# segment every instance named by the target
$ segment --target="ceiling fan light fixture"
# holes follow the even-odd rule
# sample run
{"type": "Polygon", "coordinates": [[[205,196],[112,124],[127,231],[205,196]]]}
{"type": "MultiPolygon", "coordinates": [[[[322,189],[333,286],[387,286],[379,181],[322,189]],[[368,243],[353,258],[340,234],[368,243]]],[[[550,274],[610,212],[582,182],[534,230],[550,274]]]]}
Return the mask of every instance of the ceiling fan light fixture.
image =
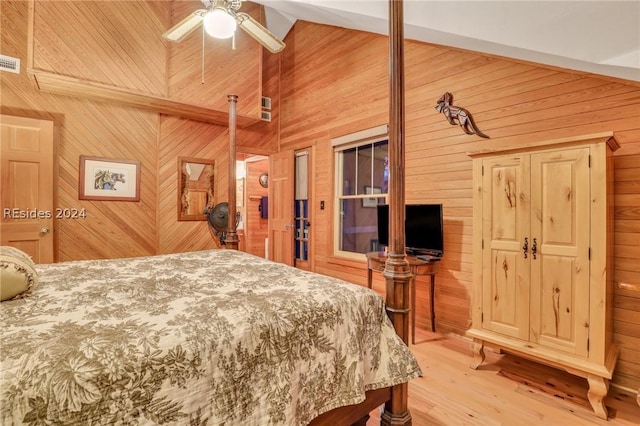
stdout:
{"type": "Polygon", "coordinates": [[[206,14],[203,21],[204,27],[207,33],[214,38],[225,39],[232,37],[236,29],[237,25],[235,18],[224,9],[216,7],[206,14]]]}

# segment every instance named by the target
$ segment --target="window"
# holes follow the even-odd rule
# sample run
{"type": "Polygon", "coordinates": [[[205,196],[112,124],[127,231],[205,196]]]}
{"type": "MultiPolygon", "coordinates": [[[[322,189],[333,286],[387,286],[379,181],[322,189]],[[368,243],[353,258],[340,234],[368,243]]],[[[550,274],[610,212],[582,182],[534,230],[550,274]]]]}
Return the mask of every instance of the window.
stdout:
{"type": "Polygon", "coordinates": [[[389,176],[388,159],[388,145],[387,126],[385,125],[332,140],[335,153],[335,185],[334,240],[334,254],[361,260],[364,253],[377,250],[377,205],[386,203],[389,176]]]}

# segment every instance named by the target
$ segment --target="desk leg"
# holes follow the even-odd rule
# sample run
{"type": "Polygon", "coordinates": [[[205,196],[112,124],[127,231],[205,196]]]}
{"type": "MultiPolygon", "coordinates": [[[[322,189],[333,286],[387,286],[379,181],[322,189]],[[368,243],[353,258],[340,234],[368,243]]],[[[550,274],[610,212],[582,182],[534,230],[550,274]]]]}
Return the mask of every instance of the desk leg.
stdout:
{"type": "Polygon", "coordinates": [[[369,267],[367,270],[367,278],[368,288],[372,289],[372,269],[369,267]]]}
{"type": "Polygon", "coordinates": [[[430,280],[430,297],[431,319],[431,326],[432,332],[436,332],[435,323],[435,308],[434,299],[435,279],[435,275],[431,275],[430,280]]]}
{"type": "Polygon", "coordinates": [[[416,314],[416,280],[415,276],[410,280],[411,289],[411,293],[410,308],[411,312],[412,332],[412,344],[416,345],[415,344],[415,340],[416,314]]]}

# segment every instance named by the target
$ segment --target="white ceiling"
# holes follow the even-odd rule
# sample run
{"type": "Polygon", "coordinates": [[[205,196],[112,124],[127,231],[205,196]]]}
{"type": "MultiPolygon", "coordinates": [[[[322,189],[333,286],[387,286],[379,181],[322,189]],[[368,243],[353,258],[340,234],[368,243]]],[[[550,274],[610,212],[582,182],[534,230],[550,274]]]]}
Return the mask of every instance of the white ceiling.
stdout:
{"type": "MultiPolygon", "coordinates": [[[[512,0],[508,1],[468,0],[404,0],[404,38],[481,52],[631,80],[640,81],[640,0],[622,1],[605,0],[593,1],[512,0]]],[[[388,0],[252,0],[265,6],[268,29],[283,39],[297,19],[318,23],[388,35],[388,0]]]]}

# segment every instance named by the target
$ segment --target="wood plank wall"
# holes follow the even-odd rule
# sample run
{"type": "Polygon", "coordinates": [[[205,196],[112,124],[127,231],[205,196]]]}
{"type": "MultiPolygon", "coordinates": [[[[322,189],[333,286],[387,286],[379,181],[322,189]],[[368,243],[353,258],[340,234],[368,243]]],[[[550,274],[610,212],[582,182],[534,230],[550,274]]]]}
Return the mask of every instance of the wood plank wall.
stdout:
{"type": "Polygon", "coordinates": [[[156,2],[115,2],[49,1],[34,1],[34,35],[33,66],[38,69],[93,82],[102,83],[160,96],[165,96],[166,64],[165,43],[160,36],[169,23],[169,5],[156,2]]]}
{"type": "Polygon", "coordinates": [[[158,210],[159,253],[171,253],[209,249],[219,247],[218,240],[213,238],[206,222],[200,221],[177,221],[178,179],[178,157],[198,158],[215,161],[215,180],[214,199],[216,204],[228,201],[228,128],[162,115],[160,122],[160,137],[158,151],[158,210]]]}
{"type": "MultiPolygon", "coordinates": [[[[238,94],[237,114],[248,117],[260,118],[260,97],[262,93],[262,47],[241,29],[236,32],[236,50],[231,50],[231,40],[221,40],[205,36],[205,72],[202,76],[202,28],[196,30],[179,43],[167,43],[169,48],[168,75],[169,98],[196,105],[201,105],[222,111],[228,111],[228,103],[227,94],[238,94]]],[[[203,5],[199,0],[175,1],[171,11],[172,22],[178,22],[196,10],[202,9],[203,5]]],[[[247,2],[243,4],[241,9],[259,21],[263,19],[263,8],[254,3],[247,2]]]]}
{"type": "MultiPolygon", "coordinates": [[[[613,130],[622,147],[615,155],[615,281],[614,338],[620,348],[620,358],[614,381],[633,390],[640,386],[640,292],[626,289],[633,285],[640,286],[640,151],[640,84],[617,80],[407,40],[405,50],[406,127],[406,203],[444,203],[445,255],[436,279],[437,329],[463,334],[470,324],[472,193],[471,161],[466,153],[483,148],[520,147],[550,139],[613,130]],[[458,126],[452,126],[434,108],[438,99],[447,91],[454,94],[454,104],[469,109],[482,132],[492,136],[489,140],[464,134],[458,126]]],[[[366,262],[350,262],[333,257],[331,252],[333,179],[331,138],[386,123],[388,115],[388,40],[383,36],[298,21],[286,39],[287,47],[282,56],[281,151],[315,144],[312,212],[316,229],[313,235],[316,271],[366,284],[366,262]],[[329,202],[326,210],[319,210],[319,199],[329,202]]],[[[417,310],[420,327],[428,327],[428,285],[419,278],[417,310]]],[[[374,288],[383,292],[383,283],[378,275],[374,288]]]]}
{"type": "MultiPolygon", "coordinates": [[[[144,255],[200,249],[218,246],[211,237],[205,222],[177,223],[177,156],[191,156],[215,159],[220,166],[216,168],[216,201],[226,200],[228,131],[226,127],[179,119],[131,108],[40,92],[32,84],[26,73],[28,47],[28,1],[2,0],[1,4],[0,53],[21,59],[22,74],[0,73],[1,101],[2,114],[48,119],[55,122],[58,166],[56,208],[86,208],[88,218],[80,220],[57,220],[54,227],[57,261],[144,255]],[[78,201],[78,172],[80,155],[140,160],[142,169],[140,202],[78,201]]],[[[204,88],[200,82],[200,52],[174,72],[171,56],[160,36],[183,11],[185,3],[164,1],[44,2],[36,1],[34,64],[49,71],[154,94],[178,93],[183,96],[196,91],[222,101],[219,106],[228,112],[227,95],[234,85],[221,88],[216,86],[215,72],[226,59],[208,51],[206,72],[213,77],[207,78],[204,88]],[[198,76],[195,82],[180,79],[186,70],[198,76]]],[[[261,51],[252,40],[245,55],[234,54],[232,63],[241,70],[249,70],[248,77],[237,71],[234,76],[254,105],[245,104],[246,111],[258,114],[263,74],[256,72],[256,64],[262,63],[261,51]]],[[[245,144],[258,140],[263,144],[258,152],[267,153],[275,149],[276,137],[259,138],[258,134],[246,133],[245,144]]],[[[274,88],[273,72],[266,78],[274,88]]],[[[189,39],[180,45],[189,51],[189,39]]],[[[277,60],[271,68],[277,70],[277,60]]]]}
{"type": "Polygon", "coordinates": [[[57,192],[55,207],[68,208],[86,208],[87,219],[71,220],[56,220],[54,227],[54,236],[57,242],[56,260],[63,260],[144,255],[156,252],[158,235],[156,227],[156,177],[157,159],[154,154],[156,150],[158,115],[113,105],[95,103],[62,96],[56,96],[38,92],[31,83],[25,71],[27,50],[27,1],[1,1],[2,22],[0,51],[4,54],[21,58],[22,74],[0,73],[2,113],[6,114],[54,120],[56,132],[55,138],[58,167],[57,192]],[[141,198],[140,202],[103,202],[78,200],[79,155],[141,160],[141,198]]]}
{"type": "MultiPolygon", "coordinates": [[[[34,40],[33,58],[34,68],[77,78],[86,81],[102,83],[141,93],[160,96],[194,105],[199,105],[226,112],[228,108],[227,93],[239,95],[237,110],[239,115],[256,118],[260,117],[260,98],[262,90],[262,47],[243,31],[238,31],[235,50],[231,50],[231,41],[205,37],[204,58],[204,73],[202,67],[203,50],[202,43],[202,30],[198,29],[179,43],[166,42],[161,36],[172,22],[178,22],[203,5],[199,0],[169,2],[147,1],[97,1],[89,2],[49,1],[35,0],[34,5],[34,40]]],[[[253,3],[246,3],[241,9],[262,20],[262,7],[253,3]]]]}
{"type": "MultiPolygon", "coordinates": [[[[615,158],[615,263],[614,338],[622,350],[615,382],[637,388],[640,384],[640,293],[632,288],[640,283],[640,133],[640,88],[635,84],[415,42],[406,42],[407,135],[407,203],[442,202],[445,207],[445,259],[437,279],[436,302],[438,329],[462,333],[469,326],[469,294],[471,275],[471,163],[466,153],[479,147],[521,146],[546,139],[613,130],[622,145],[615,158]],[[471,110],[480,128],[493,138],[489,141],[462,134],[432,108],[445,90],[454,93],[455,103],[471,110]]],[[[175,220],[177,155],[207,156],[222,164],[226,129],[129,108],[43,93],[34,88],[23,70],[22,74],[0,73],[1,113],[47,119],[55,121],[59,169],[56,207],[86,207],[90,217],[77,221],[58,221],[55,226],[59,260],[143,255],[208,247],[211,243],[204,222],[184,226],[175,220]],[[141,202],[79,202],[77,195],[78,157],[82,154],[142,160],[141,202]]],[[[274,121],[238,131],[238,146],[243,152],[270,153],[281,144],[283,150],[313,146],[313,201],[326,200],[327,209],[319,210],[319,202],[312,202],[314,222],[312,230],[316,270],[363,284],[367,278],[364,262],[347,262],[331,257],[332,161],[331,138],[388,122],[387,37],[298,21],[286,40],[287,48],[282,54],[265,56],[263,74],[257,82],[274,102],[274,121]]],[[[42,28],[36,22],[36,36],[40,48],[49,43],[35,62],[41,66],[120,86],[181,96],[190,90],[159,85],[160,79],[189,85],[200,69],[198,55],[188,55],[184,67],[192,76],[187,78],[176,68],[157,66],[156,60],[133,60],[136,77],[128,76],[129,59],[111,51],[96,51],[111,61],[85,60],[95,53],[93,47],[78,45],[78,28],[51,28],[37,37],[42,28]],[[58,43],[72,45],[74,67],[66,68],[61,56],[68,48],[58,43]]],[[[153,40],[147,52],[157,52],[157,25],[167,28],[182,15],[166,6],[170,2],[148,2],[147,7],[116,2],[85,2],[103,8],[116,27],[130,21],[149,34],[132,43],[137,52],[140,40],[153,40]],[[110,5],[127,8],[127,14],[108,9],[110,5]]],[[[0,53],[27,60],[27,1],[2,0],[1,11],[0,53]]],[[[427,327],[428,301],[425,282],[420,282],[418,298],[419,326],[427,327]]],[[[226,168],[217,167],[216,188],[226,188],[226,168]]],[[[109,50],[126,39],[114,30],[111,42],[102,47],[109,50]]],[[[382,291],[382,280],[376,278],[376,288],[382,291]]],[[[226,89],[218,98],[226,99],[226,89]]],[[[93,15],[82,18],[93,22],[93,15]]],[[[214,60],[206,68],[217,66],[214,60]]]]}
{"type": "Polygon", "coordinates": [[[280,90],[280,70],[282,53],[273,54],[263,48],[262,92],[261,95],[270,98],[272,102],[271,115],[272,113],[271,122],[261,121],[248,127],[237,129],[236,141],[237,145],[237,152],[267,155],[277,152],[279,144],[280,90]]]}

